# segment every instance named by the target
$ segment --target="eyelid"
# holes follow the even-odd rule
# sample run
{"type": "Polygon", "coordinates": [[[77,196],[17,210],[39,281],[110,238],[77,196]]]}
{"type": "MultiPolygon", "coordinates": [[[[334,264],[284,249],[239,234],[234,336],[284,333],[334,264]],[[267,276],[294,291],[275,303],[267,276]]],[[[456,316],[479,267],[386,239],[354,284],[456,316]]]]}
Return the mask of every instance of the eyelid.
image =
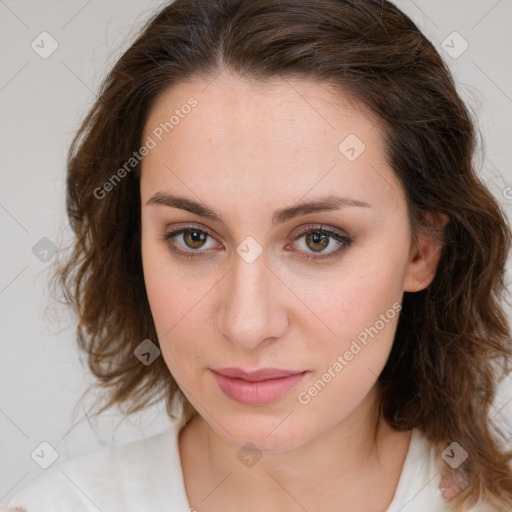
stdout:
{"type": "Polygon", "coordinates": [[[310,231],[318,231],[336,234],[342,237],[350,238],[350,235],[344,231],[337,228],[331,227],[330,225],[320,224],[316,224],[308,224],[300,228],[298,233],[295,234],[293,238],[295,240],[299,237],[306,233],[310,231]]]}

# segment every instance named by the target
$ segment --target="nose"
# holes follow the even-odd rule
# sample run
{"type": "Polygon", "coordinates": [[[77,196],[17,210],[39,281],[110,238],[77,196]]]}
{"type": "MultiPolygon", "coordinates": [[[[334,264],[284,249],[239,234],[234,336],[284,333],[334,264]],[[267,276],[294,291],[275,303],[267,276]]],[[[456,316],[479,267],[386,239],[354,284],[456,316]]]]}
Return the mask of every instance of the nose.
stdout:
{"type": "Polygon", "coordinates": [[[228,338],[233,345],[242,350],[248,351],[254,349],[260,344],[271,339],[279,338],[285,333],[288,326],[288,319],[283,297],[286,297],[286,288],[281,282],[273,271],[268,268],[266,259],[262,253],[255,261],[249,263],[239,256],[235,255],[232,269],[226,277],[222,292],[221,304],[218,315],[218,327],[221,334],[228,338]]]}

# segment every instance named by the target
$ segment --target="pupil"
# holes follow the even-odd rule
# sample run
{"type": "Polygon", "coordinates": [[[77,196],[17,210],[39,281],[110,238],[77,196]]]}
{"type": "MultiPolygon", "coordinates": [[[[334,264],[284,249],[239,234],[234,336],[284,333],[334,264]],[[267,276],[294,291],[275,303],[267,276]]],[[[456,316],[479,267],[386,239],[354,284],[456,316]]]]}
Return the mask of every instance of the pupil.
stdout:
{"type": "Polygon", "coordinates": [[[205,239],[205,234],[197,231],[190,231],[188,234],[189,236],[192,240],[192,244],[190,244],[194,247],[197,247],[201,245],[202,241],[203,243],[205,239]]]}
{"type": "Polygon", "coordinates": [[[329,242],[328,237],[324,234],[315,233],[313,234],[308,235],[308,242],[313,241],[311,242],[315,245],[320,245],[320,247],[315,249],[316,248],[311,248],[319,252],[327,246],[329,242]]]}

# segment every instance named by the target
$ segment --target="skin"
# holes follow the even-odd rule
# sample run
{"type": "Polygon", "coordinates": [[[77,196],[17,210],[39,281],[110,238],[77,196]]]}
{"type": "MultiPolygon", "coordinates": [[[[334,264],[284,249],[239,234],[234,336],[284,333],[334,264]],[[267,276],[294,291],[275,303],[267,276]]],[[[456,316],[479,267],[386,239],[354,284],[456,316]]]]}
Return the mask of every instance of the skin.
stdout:
{"type": "MultiPolygon", "coordinates": [[[[209,84],[197,78],[165,90],[151,110],[144,129],[144,139],[192,96],[199,102],[144,158],[141,169],[142,253],[146,288],[163,355],[172,374],[198,413],[180,433],[179,446],[185,485],[190,505],[199,511],[349,511],[382,512],[392,500],[409,445],[411,432],[397,432],[377,415],[377,379],[389,356],[398,320],[398,314],[307,404],[301,404],[297,398],[346,352],[357,335],[402,300],[404,291],[413,292],[426,288],[434,276],[440,253],[438,246],[412,238],[402,186],[385,160],[383,135],[376,120],[359,105],[315,82],[284,80],[256,84],[237,78],[225,71],[209,84]],[[266,367],[308,371],[298,386],[271,404],[260,406],[240,404],[227,397],[218,387],[210,368],[237,367],[247,370],[266,367]],[[367,202],[372,207],[348,207],[335,211],[313,212],[272,227],[271,218],[274,210],[335,193],[367,202]],[[301,228],[323,226],[353,238],[353,243],[331,259],[308,261],[304,256],[332,253],[340,246],[333,238],[323,250],[303,236],[294,240],[301,228]],[[221,215],[222,223],[174,207],[146,203],[159,191],[180,195],[206,204],[221,215]],[[166,243],[161,237],[184,223],[213,235],[199,247],[183,234],[166,243]],[[357,159],[350,162],[337,147],[352,132],[367,146],[357,159]],[[262,247],[262,253],[249,264],[235,250],[248,235],[262,247]],[[252,467],[245,466],[236,455],[247,442],[256,446],[262,456],[252,467]],[[188,259],[170,252],[169,243],[187,252],[203,251],[204,258],[188,259]]],[[[448,219],[429,213],[431,223],[441,228],[448,219]]]]}

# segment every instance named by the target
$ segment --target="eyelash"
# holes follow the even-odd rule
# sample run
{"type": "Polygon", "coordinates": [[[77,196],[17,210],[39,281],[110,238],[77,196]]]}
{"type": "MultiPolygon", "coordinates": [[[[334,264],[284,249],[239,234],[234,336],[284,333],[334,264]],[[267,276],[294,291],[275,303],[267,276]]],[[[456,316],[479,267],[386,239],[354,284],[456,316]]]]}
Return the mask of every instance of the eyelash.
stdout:
{"type": "MultiPolygon", "coordinates": [[[[322,256],[311,256],[311,253],[306,253],[307,255],[302,257],[307,260],[314,261],[327,260],[341,255],[339,253],[343,252],[350,247],[354,240],[348,237],[342,235],[337,232],[321,227],[314,228],[310,227],[306,228],[296,235],[293,241],[296,242],[297,240],[310,233],[321,234],[329,236],[341,244],[339,248],[332,252],[322,256]]],[[[186,258],[201,258],[206,251],[196,250],[185,251],[177,248],[168,241],[184,233],[194,231],[208,236],[214,238],[211,234],[204,230],[191,226],[184,227],[161,235],[160,239],[165,242],[170,251],[186,258]]]]}

